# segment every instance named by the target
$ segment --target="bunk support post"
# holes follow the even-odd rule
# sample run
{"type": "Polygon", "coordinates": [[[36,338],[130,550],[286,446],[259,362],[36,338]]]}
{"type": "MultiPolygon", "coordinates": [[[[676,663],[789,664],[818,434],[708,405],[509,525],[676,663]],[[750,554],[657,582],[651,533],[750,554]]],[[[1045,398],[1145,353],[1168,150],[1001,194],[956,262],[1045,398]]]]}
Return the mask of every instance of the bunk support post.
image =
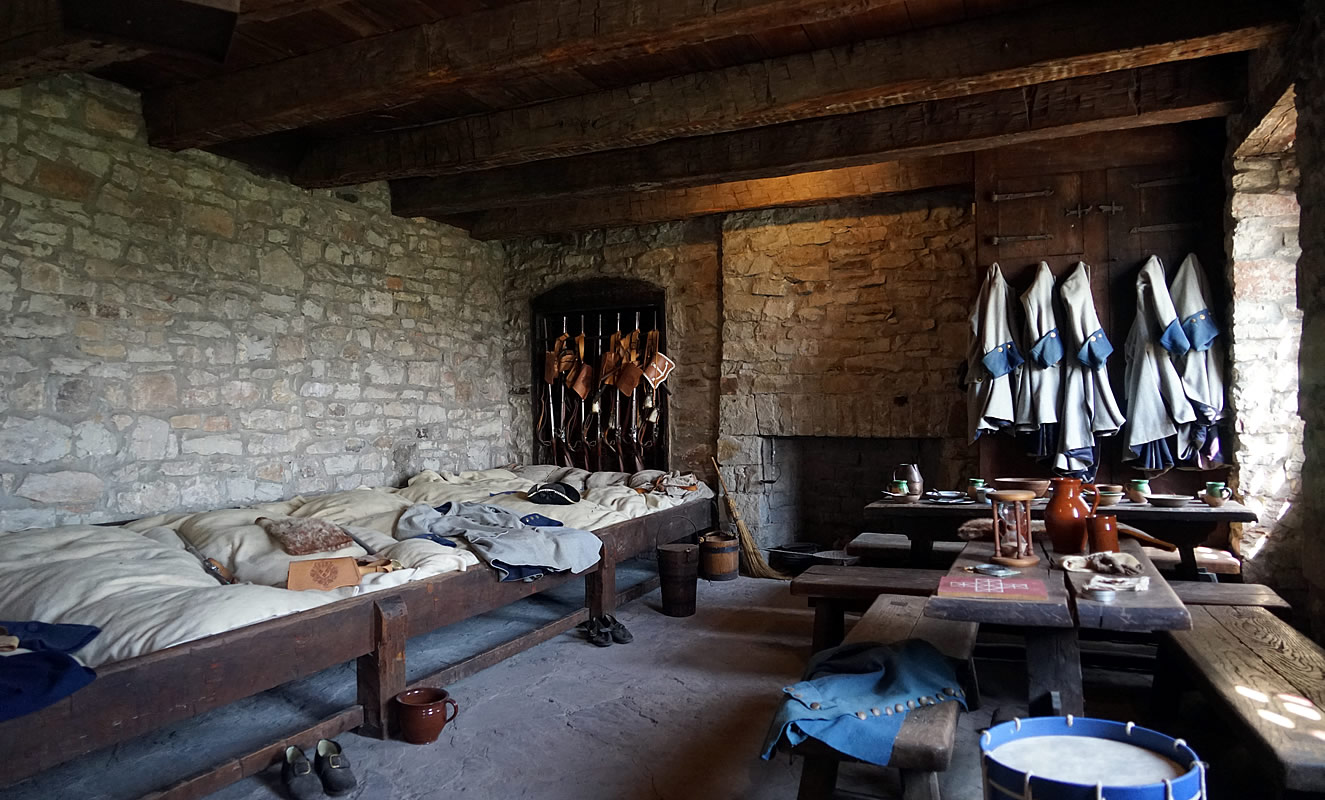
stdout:
{"type": "Polygon", "coordinates": [[[357,731],[363,735],[379,739],[388,739],[393,726],[390,705],[395,696],[406,689],[406,658],[405,649],[408,636],[408,608],[403,598],[393,595],[377,599],[374,603],[374,650],[358,658],[356,664],[358,701],[363,708],[364,721],[357,731]]]}

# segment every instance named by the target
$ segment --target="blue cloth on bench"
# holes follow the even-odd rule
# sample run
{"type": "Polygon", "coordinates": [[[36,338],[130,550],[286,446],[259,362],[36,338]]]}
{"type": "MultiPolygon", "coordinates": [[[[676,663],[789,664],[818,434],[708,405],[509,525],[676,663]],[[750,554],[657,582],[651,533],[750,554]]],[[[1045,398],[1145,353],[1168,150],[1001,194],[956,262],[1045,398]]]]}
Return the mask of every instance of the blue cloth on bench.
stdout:
{"type": "Polygon", "coordinates": [[[793,746],[812,738],[845,755],[871,764],[888,765],[897,734],[909,712],[926,704],[953,701],[966,705],[952,662],[932,645],[922,640],[908,640],[890,645],[865,642],[848,644],[822,651],[812,659],[801,682],[782,689],[787,698],[774,719],[766,739],[763,756],[767,761],[782,740],[793,746]]]}

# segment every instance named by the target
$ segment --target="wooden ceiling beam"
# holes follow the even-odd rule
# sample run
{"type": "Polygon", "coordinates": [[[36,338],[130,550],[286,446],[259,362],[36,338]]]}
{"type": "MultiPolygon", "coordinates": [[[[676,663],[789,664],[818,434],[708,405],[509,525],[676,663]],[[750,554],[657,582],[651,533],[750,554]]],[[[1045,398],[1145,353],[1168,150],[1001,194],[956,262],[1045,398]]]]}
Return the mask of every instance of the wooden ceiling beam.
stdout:
{"type": "Polygon", "coordinates": [[[677,139],[653,145],[449,176],[393,181],[393,211],[402,216],[450,215],[491,208],[507,208],[577,197],[664,188],[673,189],[737,180],[750,180],[899,159],[944,155],[1107,130],[1118,130],[1228,115],[1241,99],[1241,62],[1235,55],[1071,79],[993,93],[907,105],[711,136],[677,139]]]}
{"type": "Polygon", "coordinates": [[[757,180],[738,181],[706,186],[583,198],[512,209],[493,210],[464,221],[473,236],[482,239],[500,239],[610,227],[656,223],[752,209],[816,205],[846,199],[971,184],[973,159],[967,154],[851,167],[757,180]]]}
{"type": "MultiPolygon", "coordinates": [[[[574,3],[525,0],[363,40],[279,62],[148,93],[143,102],[152,144],[172,149],[206,146],[400,106],[445,90],[498,86],[534,76],[664,52],[685,45],[836,19],[900,4],[902,0],[725,0],[583,0],[574,3]]],[[[274,13],[294,3],[316,0],[262,0],[253,14],[274,13]]]]}
{"type": "Polygon", "coordinates": [[[239,0],[5,0],[0,3],[0,90],[54,74],[75,71],[89,71],[149,53],[158,52],[222,61],[226,56],[238,17],[239,0]]]}
{"type": "Polygon", "coordinates": [[[698,73],[414,129],[333,140],[313,147],[294,178],[304,186],[321,187],[388,178],[448,174],[654,143],[672,138],[710,134],[831,115],[1026,86],[1041,82],[1254,49],[1286,33],[1285,9],[1262,0],[1231,0],[1212,5],[1202,0],[1114,0],[1110,2],[1063,2],[1023,12],[703,73],[698,73]]]}
{"type": "Polygon", "coordinates": [[[241,0],[240,20],[241,24],[274,21],[298,14],[322,9],[342,4],[349,0],[241,0]]]}

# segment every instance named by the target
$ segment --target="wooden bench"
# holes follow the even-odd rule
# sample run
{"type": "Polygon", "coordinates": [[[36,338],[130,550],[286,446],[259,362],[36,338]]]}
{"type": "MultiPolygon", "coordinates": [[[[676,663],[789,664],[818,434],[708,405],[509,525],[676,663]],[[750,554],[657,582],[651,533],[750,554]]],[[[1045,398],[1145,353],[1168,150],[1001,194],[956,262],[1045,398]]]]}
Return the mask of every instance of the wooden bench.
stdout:
{"type": "MultiPolygon", "coordinates": [[[[1241,563],[1235,555],[1227,551],[1198,545],[1195,549],[1195,559],[1196,567],[1209,573],[1221,575],[1241,575],[1241,563]]],[[[1158,569],[1165,573],[1178,572],[1181,564],[1181,554],[1147,546],[1144,551],[1158,569]]]]}
{"type": "Polygon", "coordinates": [[[1268,769],[1284,797],[1325,792],[1325,744],[1320,737],[1325,728],[1321,718],[1325,705],[1325,651],[1263,607],[1200,605],[1190,607],[1193,620],[1192,630],[1166,632],[1161,642],[1160,665],[1155,682],[1156,706],[1173,713],[1181,691],[1195,681],[1246,734],[1240,739],[1261,755],[1258,761],[1268,769]]]}
{"type": "Polygon", "coordinates": [[[815,619],[813,647],[815,652],[841,643],[844,632],[844,615],[846,610],[865,610],[882,594],[928,597],[936,592],[945,571],[902,568],[842,567],[820,565],[811,568],[791,581],[792,596],[807,596],[815,609],[815,619]]]}
{"type": "MultiPolygon", "coordinates": [[[[910,559],[911,541],[905,534],[868,532],[860,534],[847,544],[845,549],[848,554],[860,557],[864,566],[881,567],[897,566],[908,564],[910,559]]],[[[946,569],[957,556],[965,545],[965,541],[935,541],[932,546],[929,567],[946,569]]]]}
{"type": "MultiPolygon", "coordinates": [[[[889,764],[900,771],[904,800],[940,800],[938,773],[947,769],[953,754],[961,707],[954,701],[919,708],[909,713],[895,740],[889,764]]],[[[924,616],[925,598],[882,594],[875,599],[844,640],[848,642],[868,641],[892,643],[912,638],[925,639],[948,656],[966,663],[971,659],[978,631],[977,624],[940,620],[924,616]]],[[[811,739],[792,750],[805,758],[797,800],[831,800],[835,790],[839,763],[849,758],[811,739]]]]}
{"type": "Polygon", "coordinates": [[[1227,583],[1215,583],[1200,581],[1174,581],[1170,586],[1186,606],[1236,606],[1265,608],[1284,620],[1291,618],[1292,606],[1268,586],[1257,584],[1227,583]]]}

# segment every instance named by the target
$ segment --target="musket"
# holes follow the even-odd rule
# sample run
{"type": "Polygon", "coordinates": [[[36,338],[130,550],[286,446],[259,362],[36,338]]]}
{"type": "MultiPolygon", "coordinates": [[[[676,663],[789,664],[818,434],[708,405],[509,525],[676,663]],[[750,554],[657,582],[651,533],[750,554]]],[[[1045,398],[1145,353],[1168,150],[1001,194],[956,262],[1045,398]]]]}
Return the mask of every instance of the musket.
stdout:
{"type": "MultiPolygon", "coordinates": [[[[547,385],[546,398],[542,400],[543,410],[536,423],[536,434],[540,445],[548,450],[551,463],[557,463],[557,450],[555,438],[551,429],[552,423],[553,400],[552,381],[548,380],[550,373],[549,359],[555,360],[555,354],[545,349],[544,368],[543,378],[547,385]]],[[[543,343],[545,348],[550,345],[547,320],[543,318],[543,343]]]]}
{"type": "MultiPolygon", "coordinates": [[[[619,413],[621,404],[618,400],[611,402],[617,392],[605,392],[604,403],[610,405],[612,409],[606,414],[607,426],[602,436],[608,447],[616,456],[618,471],[624,471],[624,462],[621,451],[622,447],[622,442],[620,438],[619,413]]],[[[613,344],[619,346],[621,327],[620,312],[616,314],[616,332],[613,344]]],[[[608,377],[605,373],[604,378],[608,377]]]]}
{"type": "MultiPolygon", "coordinates": [[[[642,436],[643,446],[649,448],[655,446],[657,441],[657,428],[661,417],[658,401],[658,391],[660,387],[656,387],[646,379],[644,388],[645,396],[642,404],[646,415],[643,420],[644,432],[642,436]]],[[[655,310],[652,314],[651,330],[649,334],[649,342],[651,346],[646,347],[644,368],[648,368],[660,345],[657,329],[657,314],[655,310]]]]}
{"type": "Polygon", "coordinates": [[[600,371],[599,380],[595,382],[594,390],[587,402],[589,409],[582,433],[586,449],[586,460],[591,449],[595,452],[595,468],[600,470],[603,458],[602,447],[602,419],[601,415],[602,381],[603,356],[605,352],[602,325],[602,314],[598,313],[597,360],[600,371]],[[589,430],[591,426],[596,428],[596,434],[591,441],[589,435],[589,430]]]}
{"type": "MultiPolygon", "coordinates": [[[[638,402],[639,388],[638,383],[631,393],[631,402],[628,421],[629,425],[628,436],[631,446],[631,453],[636,472],[644,469],[641,449],[638,402]]],[[[640,313],[636,312],[634,340],[637,343],[640,335],[640,313]]]]}
{"type": "MultiPolygon", "coordinates": [[[[584,468],[588,469],[589,463],[588,441],[585,435],[585,429],[587,409],[585,400],[579,396],[576,391],[577,403],[579,410],[579,434],[575,450],[583,444],[585,462],[584,468]]],[[[581,313],[580,320],[580,333],[577,339],[577,356],[579,360],[577,370],[582,370],[588,368],[584,361],[583,344],[585,329],[585,316],[581,313]]]]}
{"type": "MultiPolygon", "coordinates": [[[[566,374],[561,369],[561,363],[562,354],[559,346],[557,353],[558,365],[557,363],[558,376],[560,380],[560,405],[557,412],[558,422],[554,436],[561,441],[563,448],[563,463],[559,462],[563,466],[572,466],[566,429],[566,374]]],[[[567,323],[567,317],[563,315],[563,337],[568,337],[567,323]]],[[[563,347],[566,339],[562,337],[563,347]]]]}

